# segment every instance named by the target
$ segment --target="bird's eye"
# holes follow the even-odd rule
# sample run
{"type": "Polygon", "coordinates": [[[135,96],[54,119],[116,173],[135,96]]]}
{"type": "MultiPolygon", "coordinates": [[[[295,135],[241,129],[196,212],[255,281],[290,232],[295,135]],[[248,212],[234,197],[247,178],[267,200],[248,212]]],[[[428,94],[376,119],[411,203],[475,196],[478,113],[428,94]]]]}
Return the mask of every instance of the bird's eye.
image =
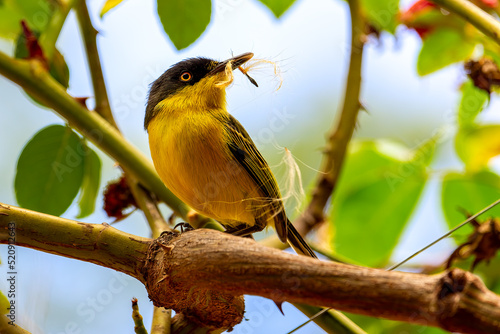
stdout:
{"type": "Polygon", "coordinates": [[[183,72],[180,77],[180,80],[186,82],[191,80],[192,78],[192,74],[188,72],[183,72]]]}

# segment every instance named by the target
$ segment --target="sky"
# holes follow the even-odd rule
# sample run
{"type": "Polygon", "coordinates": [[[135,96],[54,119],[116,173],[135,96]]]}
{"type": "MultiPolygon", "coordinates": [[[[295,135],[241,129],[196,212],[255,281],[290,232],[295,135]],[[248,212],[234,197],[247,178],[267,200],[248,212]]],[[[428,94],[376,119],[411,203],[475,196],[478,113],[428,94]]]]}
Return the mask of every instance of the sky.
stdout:
{"type": "MultiPolygon", "coordinates": [[[[231,113],[244,125],[272,167],[282,159],[283,146],[289,148],[299,158],[305,186],[312,182],[321,157],[321,148],[341,103],[349,53],[349,18],[347,4],[339,0],[298,1],[278,20],[258,1],[218,0],[213,3],[212,21],[199,40],[185,50],[176,51],[163,31],[155,12],[155,1],[128,0],[101,19],[97,17],[104,0],[92,0],[88,2],[94,24],[99,32],[98,40],[104,73],[117,122],[123,134],[149,157],[147,135],[143,128],[144,110],[149,84],[174,63],[188,57],[203,56],[221,60],[245,52],[253,52],[255,56],[279,63],[283,82],[281,89],[271,67],[262,69],[251,75],[260,83],[257,89],[241,75],[237,75],[235,82],[228,92],[228,105],[231,113]],[[270,124],[285,114],[284,127],[269,134],[270,124]]],[[[142,314],[149,325],[152,314],[152,306],[141,283],[124,275],[97,266],[17,247],[19,266],[19,323],[34,333],[60,334],[104,332],[113,333],[133,333],[130,299],[137,296],[142,314]]],[[[416,74],[416,61],[421,41],[414,32],[399,28],[396,37],[383,33],[380,40],[371,39],[365,49],[361,100],[367,111],[361,114],[355,137],[360,138],[389,138],[414,147],[437,130],[454,122],[451,116],[459,101],[458,89],[465,76],[458,64],[422,78],[416,74]]],[[[16,205],[13,187],[17,157],[28,140],[40,129],[54,123],[63,124],[62,120],[49,110],[34,106],[17,87],[0,77],[2,140],[9,138],[8,145],[0,145],[0,202],[16,205]]],[[[445,232],[440,208],[439,187],[435,180],[429,183],[394,258],[399,260],[445,232]]],[[[286,317],[282,316],[271,301],[257,297],[247,297],[247,320],[235,328],[234,333],[275,333],[292,329],[307,318],[288,304],[284,307],[286,317]]],[[[75,16],[71,13],[57,44],[71,70],[69,93],[74,96],[87,97],[93,94],[75,16]]],[[[143,236],[150,235],[141,213],[134,213],[130,218],[114,226],[124,231],[143,236]]],[[[444,141],[435,168],[462,168],[451,152],[452,142],[444,141]]],[[[103,163],[102,187],[120,174],[112,161],[100,152],[103,163]]],[[[420,261],[444,258],[450,244],[444,242],[422,255],[420,261]]],[[[84,221],[94,223],[111,222],[99,209],[84,221]]],[[[493,121],[499,118],[491,112],[498,102],[494,99],[482,118],[493,121]]],[[[318,333],[316,325],[308,325],[297,333],[318,333]]],[[[72,207],[63,217],[74,218],[78,208],[72,207]]],[[[9,53],[10,45],[0,40],[0,49],[9,53]]],[[[6,259],[6,247],[0,247],[0,259],[6,259]]],[[[5,288],[5,282],[0,280],[0,289],[5,288]]]]}

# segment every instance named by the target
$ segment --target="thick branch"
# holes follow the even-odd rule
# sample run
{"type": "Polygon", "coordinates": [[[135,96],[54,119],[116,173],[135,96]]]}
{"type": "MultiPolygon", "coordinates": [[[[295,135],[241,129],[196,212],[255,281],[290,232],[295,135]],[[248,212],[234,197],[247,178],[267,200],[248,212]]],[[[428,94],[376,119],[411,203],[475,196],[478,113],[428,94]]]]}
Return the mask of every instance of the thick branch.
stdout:
{"type": "Polygon", "coordinates": [[[16,324],[12,325],[8,323],[12,321],[5,315],[1,313],[0,318],[0,333],[7,334],[29,334],[31,333],[27,331],[22,328],[16,324]]]}
{"type": "MultiPolygon", "coordinates": [[[[181,306],[178,301],[189,302],[186,308],[197,308],[197,301],[206,307],[207,299],[206,295],[215,291],[237,295],[247,294],[263,296],[274,300],[326,306],[345,311],[438,327],[451,331],[470,333],[498,333],[500,329],[500,297],[487,289],[478,277],[470,273],[457,269],[437,275],[430,276],[418,274],[394,272],[321,261],[268,248],[246,238],[238,238],[212,230],[202,229],[156,240],[152,246],[148,264],[144,268],[147,273],[145,280],[150,296],[155,303],[174,308],[181,306]]],[[[183,309],[183,314],[189,314],[188,309],[183,309]]]]}
{"type": "Polygon", "coordinates": [[[460,16],[473,25],[479,30],[492,39],[498,44],[500,45],[500,22],[477,6],[471,2],[466,0],[431,0],[431,1],[447,10],[460,16]]]}
{"type": "Polygon", "coordinates": [[[171,308],[184,314],[191,321],[215,328],[229,328],[237,324],[243,317],[244,305],[241,296],[245,294],[260,295],[274,300],[331,307],[341,310],[373,316],[439,327],[447,330],[468,333],[500,333],[500,297],[487,289],[477,276],[457,269],[434,276],[380,270],[323,261],[290,254],[265,247],[249,239],[236,237],[213,230],[201,229],[179,234],[164,234],[157,240],[136,237],[119,231],[107,225],[81,223],[14,207],[0,206],[0,243],[9,243],[9,226],[15,225],[15,245],[33,248],[97,264],[127,273],[145,283],[150,297],[157,306],[171,308]]]}
{"type": "Polygon", "coordinates": [[[350,141],[356,125],[357,116],[360,108],[359,97],[361,85],[361,70],[363,50],[365,39],[365,21],[362,15],[359,0],[349,0],[351,19],[351,52],[343,108],[339,118],[328,137],[325,149],[325,152],[317,182],[312,194],[312,199],[304,212],[296,221],[297,227],[302,234],[308,233],[315,225],[324,221],[324,209],[334,189],[339,177],[348,145],[350,141]]]}
{"type": "Polygon", "coordinates": [[[123,272],[138,279],[142,278],[138,270],[140,262],[144,260],[151,239],[139,237],[122,232],[106,224],[90,224],[78,222],[12,206],[0,204],[0,243],[9,243],[9,238],[15,237],[15,245],[44,251],[50,253],[89,262],[123,272]],[[14,236],[8,235],[14,232],[14,236]]]}

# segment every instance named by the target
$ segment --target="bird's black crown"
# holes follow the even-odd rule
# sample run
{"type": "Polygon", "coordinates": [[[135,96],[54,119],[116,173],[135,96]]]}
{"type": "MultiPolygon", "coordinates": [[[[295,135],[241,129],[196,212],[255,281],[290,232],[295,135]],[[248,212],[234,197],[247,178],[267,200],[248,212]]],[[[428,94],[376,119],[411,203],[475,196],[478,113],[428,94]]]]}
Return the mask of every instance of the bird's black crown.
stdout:
{"type": "Polygon", "coordinates": [[[144,123],[145,129],[157,113],[155,110],[157,104],[169,96],[174,94],[179,90],[189,85],[193,85],[198,82],[217,66],[218,62],[211,59],[198,57],[186,59],[173,65],[167,70],[156,80],[152,83],[148,99],[144,123]],[[187,72],[191,77],[187,81],[188,75],[182,76],[187,72]]]}

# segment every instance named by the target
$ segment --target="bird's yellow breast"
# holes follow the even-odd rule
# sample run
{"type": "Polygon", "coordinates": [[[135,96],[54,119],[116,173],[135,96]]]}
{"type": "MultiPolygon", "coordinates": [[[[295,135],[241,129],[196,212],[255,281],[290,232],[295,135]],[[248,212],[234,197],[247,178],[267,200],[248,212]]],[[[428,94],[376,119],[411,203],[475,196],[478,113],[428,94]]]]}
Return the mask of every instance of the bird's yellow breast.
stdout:
{"type": "Polygon", "coordinates": [[[207,110],[183,110],[179,112],[159,113],[150,123],[148,127],[150,150],[155,167],[166,186],[178,197],[198,212],[231,226],[242,222],[251,225],[256,221],[250,208],[252,204],[250,199],[258,197],[258,188],[245,171],[232,157],[227,144],[227,135],[222,120],[229,115],[223,108],[207,110]]]}

